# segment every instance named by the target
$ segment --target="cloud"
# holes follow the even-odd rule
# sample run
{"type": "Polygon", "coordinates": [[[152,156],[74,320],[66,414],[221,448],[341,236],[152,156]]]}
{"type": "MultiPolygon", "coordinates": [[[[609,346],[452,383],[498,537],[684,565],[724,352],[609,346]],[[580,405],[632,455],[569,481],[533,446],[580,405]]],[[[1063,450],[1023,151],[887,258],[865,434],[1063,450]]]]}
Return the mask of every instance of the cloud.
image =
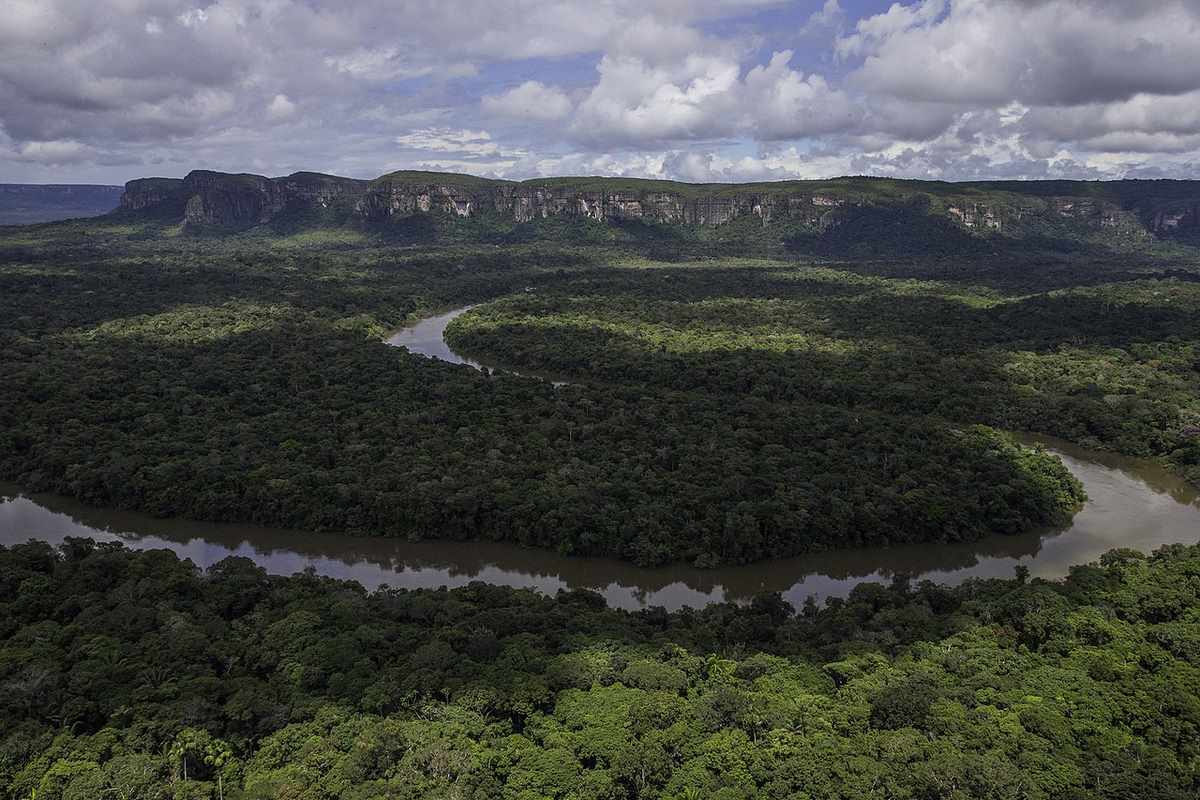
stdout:
{"type": "Polygon", "coordinates": [[[1168,97],[1139,94],[1122,101],[1111,103],[1095,103],[1066,107],[1053,106],[1028,109],[1019,122],[1023,135],[1032,141],[1078,142],[1090,148],[1108,151],[1145,152],[1180,151],[1200,133],[1200,89],[1186,94],[1168,97]]]}
{"type": "Polygon", "coordinates": [[[17,150],[17,159],[52,166],[74,164],[94,158],[97,154],[94,149],[77,141],[65,140],[56,141],[32,141],[22,144],[17,150]]]}
{"type": "Polygon", "coordinates": [[[296,111],[296,105],[289,99],[287,95],[281,93],[275,95],[267,107],[267,117],[272,120],[279,121],[285,120],[293,116],[296,111]]]}
{"type": "Polygon", "coordinates": [[[679,140],[716,139],[744,135],[763,140],[790,139],[851,129],[861,116],[853,101],[819,75],[807,75],[790,67],[792,51],[775,52],[767,64],[753,67],[743,74],[738,62],[726,56],[690,54],[675,64],[652,64],[636,56],[604,56],[598,68],[600,79],[580,106],[571,128],[578,139],[587,142],[627,145],[679,140]]]}
{"type": "Polygon", "coordinates": [[[494,141],[488,131],[460,129],[430,129],[416,130],[416,131],[396,137],[394,143],[408,149],[453,154],[461,159],[500,156],[513,159],[527,155],[523,150],[504,148],[494,141]]]}
{"type": "Polygon", "coordinates": [[[432,65],[418,65],[407,62],[399,49],[394,47],[358,48],[348,53],[328,56],[324,59],[326,65],[337,72],[344,73],[351,77],[379,81],[428,75],[433,71],[432,65]]]}
{"type": "Polygon", "coordinates": [[[864,118],[861,107],[842,91],[835,89],[820,75],[806,75],[789,67],[793,54],[792,50],[774,53],[768,64],[752,68],[745,76],[741,96],[745,128],[760,140],[792,139],[850,130],[864,118]]]}
{"type": "Polygon", "coordinates": [[[797,177],[797,172],[775,159],[746,156],[731,158],[712,152],[674,151],[663,159],[663,177],[695,183],[760,181],[783,180],[797,177]]]}
{"type": "Polygon", "coordinates": [[[800,32],[801,36],[812,34],[840,25],[846,19],[846,13],[841,7],[839,0],[826,0],[823,6],[818,10],[811,14],[800,32]]]}
{"type": "Polygon", "coordinates": [[[435,165],[521,177],[557,173],[671,176],[699,180],[766,179],[873,171],[889,175],[953,177],[1158,174],[1194,177],[1200,151],[1200,8],[1198,0],[900,0],[854,18],[861,4],[829,0],[561,0],[403,0],[9,0],[0,19],[0,174],[9,180],[123,181],[150,163],[161,175],[201,167],[282,174],[305,168],[370,178],[389,169],[435,165]]]}
{"type": "Polygon", "coordinates": [[[484,113],[493,116],[540,121],[549,121],[560,120],[568,116],[573,110],[573,103],[562,90],[534,81],[526,81],[517,87],[501,94],[493,95],[485,95],[482,99],[482,109],[484,113]]]}
{"type": "Polygon", "coordinates": [[[922,2],[910,4],[893,3],[886,12],[861,19],[856,24],[854,33],[837,38],[834,51],[843,59],[866,53],[878,48],[895,36],[916,29],[928,30],[928,25],[938,19],[945,11],[948,0],[922,0],[922,2]]]}
{"type": "Polygon", "coordinates": [[[842,57],[865,57],[853,80],[868,90],[910,100],[988,105],[1013,101],[1039,105],[1067,105],[1124,100],[1138,93],[1173,95],[1200,87],[1200,4],[1187,0],[1124,4],[1098,0],[926,0],[914,5],[893,5],[887,12],[860,20],[853,33],[839,39],[836,46],[842,57]]]}

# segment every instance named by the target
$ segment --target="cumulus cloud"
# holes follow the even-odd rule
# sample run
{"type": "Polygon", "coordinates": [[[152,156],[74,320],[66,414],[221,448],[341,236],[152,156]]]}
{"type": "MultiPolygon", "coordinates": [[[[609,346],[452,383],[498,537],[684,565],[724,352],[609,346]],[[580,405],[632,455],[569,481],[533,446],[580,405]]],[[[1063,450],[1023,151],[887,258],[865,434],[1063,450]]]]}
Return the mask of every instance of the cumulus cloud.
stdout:
{"type": "Polygon", "coordinates": [[[1164,97],[1145,94],[1137,94],[1125,100],[1111,103],[1092,103],[1067,107],[1055,106],[1030,109],[1022,116],[1021,125],[1024,134],[1033,139],[1044,139],[1062,142],[1080,142],[1088,146],[1098,146],[1102,149],[1112,149],[1098,144],[1106,140],[1111,143],[1123,138],[1132,145],[1124,149],[1139,150],[1134,144],[1137,140],[1147,143],[1172,141],[1181,142],[1200,133],[1200,90],[1176,96],[1164,97]]]}
{"type": "Polygon", "coordinates": [[[522,120],[547,121],[561,120],[571,113],[573,105],[567,94],[560,89],[535,81],[526,81],[517,87],[497,95],[485,95],[482,99],[482,109],[485,114],[522,120]]]}
{"type": "Polygon", "coordinates": [[[78,163],[95,157],[96,151],[92,148],[79,142],[70,140],[58,140],[54,141],[32,141],[26,142],[17,148],[17,157],[21,160],[48,165],[66,165],[78,163]]]}
{"type": "Polygon", "coordinates": [[[865,56],[865,60],[854,77],[860,86],[909,100],[988,104],[1016,101],[1033,104],[1071,104],[1123,100],[1140,92],[1169,95],[1187,92],[1200,84],[1200,6],[1190,0],[1163,0],[1157,3],[1117,3],[1106,0],[929,0],[913,5],[894,4],[887,12],[858,21],[854,32],[838,40],[837,48],[842,57],[865,56]]]}
{"type": "Polygon", "coordinates": [[[9,0],[0,19],[0,174],[10,180],[125,180],[149,166],[166,175],[203,167],[282,174],[304,168],[367,177],[401,167],[452,168],[514,177],[574,173],[673,177],[707,181],[804,177],[862,172],[920,177],[1194,175],[1200,152],[1200,7],[1198,0],[901,0],[855,18],[859,5],[831,0],[566,0],[549,4],[524,0],[364,0],[350,4],[321,0],[9,0]],[[289,134],[282,140],[272,130],[285,123],[289,134]]]}
{"type": "Polygon", "coordinates": [[[800,138],[849,130],[861,122],[864,116],[860,106],[843,92],[834,88],[820,75],[806,75],[789,67],[794,54],[791,50],[774,53],[768,64],[752,68],[745,77],[741,99],[745,128],[757,138],[767,140],[800,138]]]}
{"type": "Polygon", "coordinates": [[[852,100],[818,75],[807,75],[790,67],[792,51],[774,52],[768,63],[752,67],[743,74],[739,62],[727,56],[690,54],[676,63],[651,63],[634,55],[605,56],[598,67],[600,79],[580,106],[572,130],[583,141],[630,145],[676,140],[712,139],[743,135],[762,140],[797,138],[847,130],[862,116],[852,100]]]}
{"type": "Polygon", "coordinates": [[[483,130],[451,129],[436,129],[432,128],[413,131],[395,138],[395,143],[401,147],[416,150],[452,154],[459,159],[501,156],[510,159],[522,157],[527,154],[523,150],[506,148],[494,141],[489,133],[483,130]]]}
{"type": "Polygon", "coordinates": [[[846,14],[840,4],[839,0],[826,0],[823,6],[811,15],[800,32],[802,35],[816,33],[840,24],[845,20],[846,14]]]}
{"type": "Polygon", "coordinates": [[[696,183],[763,181],[780,180],[798,177],[797,164],[787,165],[785,160],[777,157],[740,156],[731,158],[714,152],[673,151],[663,159],[663,177],[696,183]]]}
{"type": "Polygon", "coordinates": [[[286,120],[294,115],[296,111],[296,105],[289,99],[287,95],[281,93],[275,95],[267,107],[267,115],[269,119],[277,121],[286,120]]]}

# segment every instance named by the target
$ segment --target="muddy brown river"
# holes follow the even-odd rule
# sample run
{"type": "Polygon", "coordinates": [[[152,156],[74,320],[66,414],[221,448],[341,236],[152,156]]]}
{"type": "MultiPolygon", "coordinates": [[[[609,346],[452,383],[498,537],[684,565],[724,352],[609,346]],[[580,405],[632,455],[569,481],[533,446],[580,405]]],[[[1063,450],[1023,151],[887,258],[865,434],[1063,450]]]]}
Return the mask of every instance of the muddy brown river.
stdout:
{"type": "MultiPolygon", "coordinates": [[[[973,577],[1010,577],[1017,565],[1025,565],[1035,577],[1063,577],[1071,565],[1092,561],[1111,548],[1125,547],[1147,552],[1165,544],[1200,541],[1200,491],[1156,463],[1090,451],[1044,437],[1022,437],[1057,452],[1086,489],[1090,499],[1068,528],[995,537],[968,544],[924,544],[838,551],[736,567],[703,570],[684,565],[647,569],[611,559],[564,557],[548,551],[496,543],[416,542],[154,518],[141,514],[93,508],[62,497],[22,494],[16,487],[0,484],[0,545],[39,539],[56,544],[73,535],[120,542],[137,549],[166,548],[204,568],[232,555],[248,557],[272,573],[291,574],[309,567],[326,576],[356,580],[368,587],[454,587],[480,581],[553,593],[561,589],[585,588],[601,593],[612,606],[630,609],[652,606],[674,609],[728,600],[743,601],[760,592],[780,592],[796,606],[809,597],[845,596],[860,581],[887,581],[899,574],[953,585],[973,577]]],[[[483,367],[453,354],[440,335],[447,323],[465,309],[427,319],[388,341],[432,357],[483,367]]]]}

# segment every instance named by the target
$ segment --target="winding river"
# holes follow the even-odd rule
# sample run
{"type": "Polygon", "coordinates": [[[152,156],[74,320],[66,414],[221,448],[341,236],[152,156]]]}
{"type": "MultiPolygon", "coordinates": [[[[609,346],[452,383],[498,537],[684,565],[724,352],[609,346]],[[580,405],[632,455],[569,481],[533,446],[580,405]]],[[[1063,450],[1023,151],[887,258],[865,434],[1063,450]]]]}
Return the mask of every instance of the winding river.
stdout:
{"type": "MultiPolygon", "coordinates": [[[[248,557],[274,574],[290,574],[311,567],[322,575],[357,580],[371,589],[382,585],[409,588],[454,587],[480,581],[553,593],[560,589],[586,588],[601,593],[612,606],[633,609],[656,605],[672,609],[726,600],[743,601],[758,593],[775,590],[797,606],[808,597],[844,596],[862,580],[887,581],[899,574],[953,585],[971,577],[1008,577],[1021,564],[1037,577],[1063,577],[1071,565],[1085,563],[1114,548],[1126,547],[1148,552],[1164,544],[1200,541],[1200,491],[1154,462],[1089,451],[1045,437],[1029,437],[1057,453],[1085,486],[1090,500],[1067,529],[994,537],[970,544],[923,544],[829,552],[739,567],[702,570],[684,565],[647,569],[610,559],[562,557],[552,552],[496,543],[418,542],[154,518],[147,515],[94,508],[59,496],[23,495],[17,487],[0,484],[0,545],[38,539],[57,544],[71,536],[123,542],[134,549],[167,548],[205,568],[231,555],[248,557]]],[[[482,369],[488,367],[456,355],[441,337],[447,323],[468,309],[459,309],[421,321],[387,340],[414,352],[482,369]]]]}
{"type": "Polygon", "coordinates": [[[476,361],[463,357],[454,351],[445,340],[444,336],[447,326],[455,319],[476,306],[469,305],[423,319],[397,332],[386,340],[387,344],[405,348],[411,352],[451,363],[467,365],[480,370],[491,371],[486,366],[476,361]]]}

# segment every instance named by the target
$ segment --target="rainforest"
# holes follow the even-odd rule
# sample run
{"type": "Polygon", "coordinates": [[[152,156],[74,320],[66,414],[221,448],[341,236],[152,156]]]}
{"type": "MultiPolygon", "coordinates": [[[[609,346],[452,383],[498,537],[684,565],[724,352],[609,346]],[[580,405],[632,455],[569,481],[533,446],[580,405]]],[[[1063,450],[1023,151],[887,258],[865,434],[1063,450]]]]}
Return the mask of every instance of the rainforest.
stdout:
{"type": "MultiPolygon", "coordinates": [[[[1034,434],[1144,462],[1200,487],[1200,262],[1191,219],[1191,182],[929,184],[861,179],[727,188],[598,178],[531,185],[428,173],[392,174],[371,183],[302,173],[279,179],[204,173],[129,184],[120,211],[99,218],[0,229],[0,479],[26,492],[170,519],[402,540],[447,540],[708,570],[863,548],[944,547],[1062,531],[1090,501],[1082,483],[1034,434]],[[445,329],[445,346],[482,370],[388,344],[423,318],[465,308],[445,329]]],[[[1200,556],[1192,540],[1145,553],[1122,546],[1048,580],[1028,573],[942,585],[898,575],[822,602],[788,603],[776,593],[693,609],[620,611],[585,589],[546,594],[477,582],[454,589],[371,588],[309,572],[275,576],[237,556],[202,568],[169,552],[68,537],[55,547],[16,522],[0,544],[0,784],[11,798],[709,798],[1190,798],[1200,791],[1200,556]]]]}
{"type": "Polygon", "coordinates": [[[169,553],[73,540],[58,551],[36,543],[0,549],[0,667],[3,677],[0,778],[13,798],[513,798],[930,798],[1195,798],[1200,757],[1200,659],[1196,612],[1200,599],[1200,548],[1175,546],[1149,556],[1117,550],[1059,583],[1022,579],[978,581],[950,590],[930,583],[861,584],[848,599],[795,609],[772,597],[678,613],[612,611],[588,591],[548,596],[478,583],[459,590],[375,591],[309,574],[273,578],[243,559],[229,558],[203,574],[169,553]]]}

